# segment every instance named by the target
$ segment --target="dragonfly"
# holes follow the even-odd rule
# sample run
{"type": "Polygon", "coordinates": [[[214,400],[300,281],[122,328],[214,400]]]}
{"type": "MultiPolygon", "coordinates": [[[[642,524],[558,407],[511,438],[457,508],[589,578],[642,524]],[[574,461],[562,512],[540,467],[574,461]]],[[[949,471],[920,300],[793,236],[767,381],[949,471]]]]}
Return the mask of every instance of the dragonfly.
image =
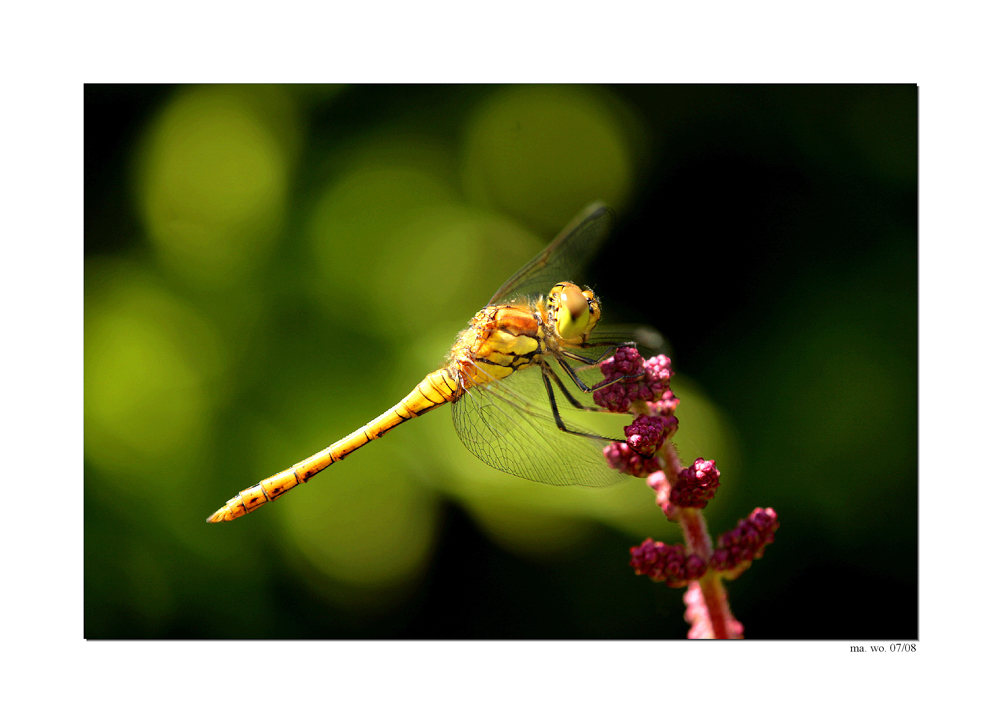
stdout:
{"type": "Polygon", "coordinates": [[[569,388],[584,394],[624,379],[607,380],[593,374],[599,363],[623,346],[635,346],[634,331],[620,327],[597,330],[602,306],[593,291],[570,280],[591,258],[610,233],[613,221],[611,210],[600,202],[587,207],[543,250],[514,274],[473,318],[458,337],[444,366],[429,374],[395,406],[327,448],[237,494],[206,520],[211,523],[235,520],[272,501],[402,423],[450,403],[455,428],[465,447],[489,466],[519,477],[549,484],[603,487],[628,478],[607,465],[600,448],[615,441],[565,419],[564,409],[611,413],[582,403],[569,388]]]}

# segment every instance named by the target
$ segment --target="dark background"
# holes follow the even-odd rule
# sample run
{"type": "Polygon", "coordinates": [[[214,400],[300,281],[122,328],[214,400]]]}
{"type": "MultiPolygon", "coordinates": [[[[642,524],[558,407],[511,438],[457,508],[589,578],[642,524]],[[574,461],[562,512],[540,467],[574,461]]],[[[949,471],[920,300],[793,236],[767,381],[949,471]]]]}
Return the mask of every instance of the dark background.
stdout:
{"type": "Polygon", "coordinates": [[[230,525],[206,525],[204,518],[239,490],[323,448],[385,410],[439,363],[455,334],[501,283],[585,205],[601,197],[617,210],[618,228],[585,282],[597,289],[612,317],[655,325],[669,340],[680,404],[678,444],[684,459],[715,458],[723,484],[705,516],[717,536],[760,505],[776,508],[781,525],[774,544],[729,590],[732,610],[752,639],[912,639],[917,637],[917,96],[916,86],[90,86],[85,86],[85,636],[89,638],[683,638],[683,593],[632,575],[627,549],[649,536],[674,544],[679,532],[663,519],[640,480],[604,491],[554,489],[497,475],[461,448],[445,411],[409,423],[280,501],[230,525]]]}

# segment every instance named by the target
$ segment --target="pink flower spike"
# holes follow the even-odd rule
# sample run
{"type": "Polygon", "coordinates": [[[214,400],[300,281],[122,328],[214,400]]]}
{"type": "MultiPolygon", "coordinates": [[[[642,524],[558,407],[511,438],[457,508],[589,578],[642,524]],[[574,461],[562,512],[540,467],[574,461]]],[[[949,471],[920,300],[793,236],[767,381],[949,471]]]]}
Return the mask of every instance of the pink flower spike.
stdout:
{"type": "Polygon", "coordinates": [[[719,485],[720,474],[713,460],[706,461],[699,457],[690,467],[681,470],[678,474],[678,480],[671,492],[671,503],[677,506],[684,507],[704,508],[713,497],[719,485]]]}

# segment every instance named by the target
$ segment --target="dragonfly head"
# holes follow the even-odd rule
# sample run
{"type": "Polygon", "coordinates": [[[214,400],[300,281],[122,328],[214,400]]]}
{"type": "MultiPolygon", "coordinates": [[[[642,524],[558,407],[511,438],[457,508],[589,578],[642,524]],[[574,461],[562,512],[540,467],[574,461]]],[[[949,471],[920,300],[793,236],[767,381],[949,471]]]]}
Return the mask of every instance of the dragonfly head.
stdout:
{"type": "Polygon", "coordinates": [[[550,292],[547,303],[550,322],[560,337],[566,342],[584,342],[600,318],[600,305],[591,289],[582,289],[577,285],[567,282],[557,284],[550,292]]]}

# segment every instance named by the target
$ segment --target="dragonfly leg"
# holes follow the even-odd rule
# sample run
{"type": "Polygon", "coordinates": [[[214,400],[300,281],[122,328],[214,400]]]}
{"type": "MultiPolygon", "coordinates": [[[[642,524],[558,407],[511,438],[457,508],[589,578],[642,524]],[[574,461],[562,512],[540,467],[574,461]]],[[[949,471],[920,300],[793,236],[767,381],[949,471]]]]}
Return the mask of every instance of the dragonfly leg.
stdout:
{"type": "Polygon", "coordinates": [[[542,368],[543,373],[542,378],[549,400],[553,417],[557,426],[561,431],[580,436],[606,442],[613,442],[621,440],[575,430],[567,427],[561,418],[552,385],[553,378],[562,391],[573,403],[577,408],[588,410],[587,408],[580,405],[569,395],[567,390],[555,373],[548,365],[543,363],[542,368]]]}
{"type": "MultiPolygon", "coordinates": [[[[605,379],[591,386],[587,385],[566,362],[564,358],[557,357],[557,361],[561,367],[573,380],[582,392],[591,393],[596,390],[614,383],[640,378],[646,374],[644,370],[634,374],[624,376],[614,379],[605,379]]],[[[575,360],[580,360],[575,355],[564,353],[562,355],[575,360]]]]}
{"type": "Polygon", "coordinates": [[[542,365],[543,376],[549,381],[554,382],[567,400],[576,408],[581,410],[601,412],[603,409],[596,407],[583,405],[570,393],[560,378],[547,363],[542,365]]]}

